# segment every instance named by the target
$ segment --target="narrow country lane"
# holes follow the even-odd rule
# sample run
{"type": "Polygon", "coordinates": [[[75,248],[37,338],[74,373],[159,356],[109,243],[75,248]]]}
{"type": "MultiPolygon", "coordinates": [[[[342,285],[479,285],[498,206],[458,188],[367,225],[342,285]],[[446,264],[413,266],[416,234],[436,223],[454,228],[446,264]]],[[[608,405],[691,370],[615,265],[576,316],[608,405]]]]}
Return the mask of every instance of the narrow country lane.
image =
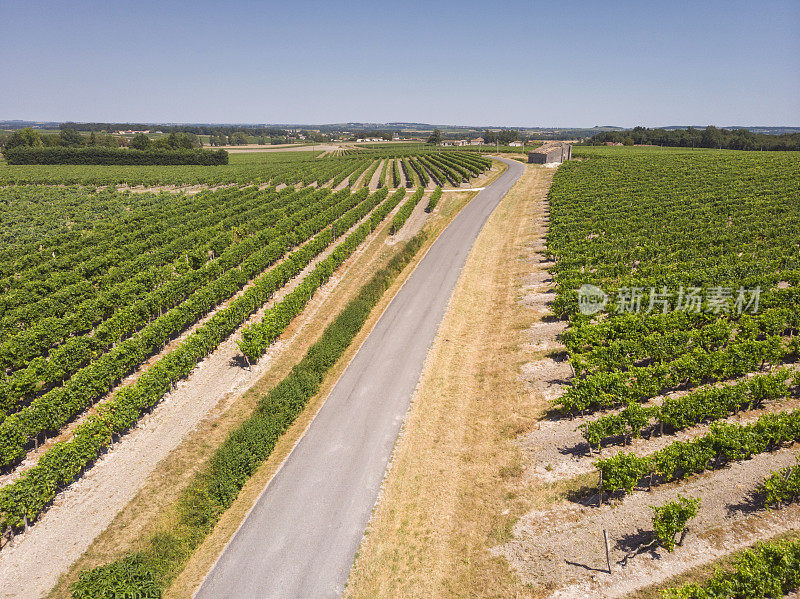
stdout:
{"type": "Polygon", "coordinates": [[[509,169],[483,190],[455,217],[429,250],[369,334],[296,447],[262,493],[195,596],[204,599],[243,598],[323,598],[340,596],[377,497],[399,431],[432,343],[470,249],[492,211],[526,168],[515,160],[501,159],[509,169]]]}

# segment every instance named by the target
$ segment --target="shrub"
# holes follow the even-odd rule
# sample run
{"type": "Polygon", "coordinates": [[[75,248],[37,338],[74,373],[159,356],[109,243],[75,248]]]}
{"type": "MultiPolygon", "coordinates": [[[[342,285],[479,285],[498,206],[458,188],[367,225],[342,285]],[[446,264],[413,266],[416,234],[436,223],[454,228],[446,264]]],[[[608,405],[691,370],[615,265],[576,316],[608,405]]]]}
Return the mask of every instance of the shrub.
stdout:
{"type": "Polygon", "coordinates": [[[154,579],[152,568],[144,558],[142,554],[130,554],[123,559],[95,569],[82,572],[78,580],[72,587],[72,599],[96,599],[101,597],[111,599],[135,598],[140,599],[156,599],[161,597],[161,591],[154,579]]]}
{"type": "Polygon", "coordinates": [[[678,500],[666,503],[662,506],[651,506],[654,511],[653,520],[653,525],[658,543],[669,552],[673,552],[676,541],[677,534],[684,534],[687,522],[696,516],[701,502],[700,498],[689,498],[678,495],[678,500]]]}

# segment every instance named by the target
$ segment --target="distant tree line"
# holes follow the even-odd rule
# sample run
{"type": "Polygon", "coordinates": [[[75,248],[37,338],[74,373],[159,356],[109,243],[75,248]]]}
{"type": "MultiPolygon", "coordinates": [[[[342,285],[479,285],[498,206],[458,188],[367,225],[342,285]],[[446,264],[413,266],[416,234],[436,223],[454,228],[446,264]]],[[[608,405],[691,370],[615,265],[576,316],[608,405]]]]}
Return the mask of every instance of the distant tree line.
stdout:
{"type": "Polygon", "coordinates": [[[169,149],[174,150],[187,149],[200,149],[203,145],[200,139],[196,134],[192,133],[181,132],[177,133],[173,132],[163,137],[152,139],[147,135],[142,133],[137,134],[131,139],[129,144],[132,149],[144,150],[157,149],[169,149]]]}
{"type": "MultiPolygon", "coordinates": [[[[130,130],[134,131],[151,130],[160,131],[164,133],[190,133],[196,135],[207,135],[217,139],[209,145],[241,145],[252,143],[267,144],[291,143],[296,140],[289,140],[293,135],[289,130],[277,127],[230,125],[177,125],[130,123],[64,123],[61,128],[79,129],[82,131],[111,132],[130,130]]],[[[323,142],[329,140],[331,136],[315,131],[301,130],[296,133],[311,141],[323,142]]]]}
{"type": "Polygon", "coordinates": [[[800,150],[800,133],[791,133],[776,135],[752,132],[746,129],[726,129],[709,126],[704,129],[693,128],[679,129],[668,129],[637,127],[631,130],[611,131],[599,133],[589,138],[586,143],[595,145],[607,142],[620,143],[624,145],[654,145],[680,147],[694,147],[748,150],[800,150]]]}
{"type": "Polygon", "coordinates": [[[261,126],[246,127],[241,125],[178,125],[160,124],[128,123],[74,123],[68,122],[61,125],[61,129],[66,128],[78,129],[82,131],[111,132],[129,130],[137,131],[148,130],[155,130],[167,133],[193,133],[197,135],[224,135],[228,136],[238,131],[244,131],[248,134],[254,136],[277,137],[290,135],[287,130],[280,128],[261,126]]]}
{"type": "Polygon", "coordinates": [[[99,135],[93,131],[86,135],[66,126],[57,133],[43,133],[30,128],[19,129],[1,139],[3,155],[9,164],[195,164],[212,165],[228,163],[228,154],[224,151],[204,151],[199,137],[195,133],[175,132],[153,140],[146,134],[137,134],[128,143],[126,139],[108,135],[99,135]],[[131,149],[124,149],[122,145],[129,145],[131,149]]]}
{"type": "Polygon", "coordinates": [[[280,135],[256,135],[250,130],[244,131],[235,131],[228,134],[221,132],[209,135],[209,145],[213,146],[236,145],[245,145],[253,143],[261,145],[277,145],[289,143],[297,143],[299,137],[299,141],[314,142],[318,143],[330,141],[330,136],[313,131],[302,130],[296,133],[296,137],[291,137],[288,132],[282,131],[280,135]]]}
{"type": "Polygon", "coordinates": [[[152,139],[144,134],[137,134],[130,140],[108,134],[98,134],[93,131],[86,135],[81,133],[70,127],[65,127],[57,133],[45,133],[29,128],[19,129],[0,139],[0,147],[7,149],[18,147],[65,147],[69,148],[90,147],[98,147],[119,148],[129,145],[135,149],[143,150],[154,149],[173,150],[202,148],[202,144],[199,137],[192,133],[173,133],[157,139],[152,139]]]}
{"type": "Polygon", "coordinates": [[[8,148],[22,146],[69,147],[90,146],[113,147],[119,147],[125,144],[124,140],[109,134],[99,134],[92,132],[87,136],[82,135],[73,129],[66,128],[57,133],[42,133],[30,128],[25,128],[0,136],[0,147],[8,148]]]}
{"type": "Polygon", "coordinates": [[[483,134],[484,144],[491,144],[508,145],[510,142],[519,140],[519,131],[508,129],[503,129],[497,132],[486,129],[483,134]]]}
{"type": "MultiPolygon", "coordinates": [[[[39,147],[82,147],[97,146],[117,148],[129,146],[138,150],[159,149],[197,149],[203,146],[200,136],[206,134],[193,131],[171,131],[166,135],[154,138],[144,133],[138,133],[130,139],[116,135],[91,131],[87,134],[79,132],[73,124],[64,124],[59,132],[27,128],[19,129],[10,133],[0,132],[0,148],[6,147],[10,148],[22,146],[39,147]]],[[[296,143],[299,136],[302,141],[325,142],[331,138],[327,135],[312,131],[299,131],[296,137],[290,137],[288,132],[280,129],[263,129],[276,135],[255,135],[252,130],[240,131],[221,128],[217,132],[210,134],[208,143],[212,146],[243,145],[254,143],[263,145],[274,144],[296,143]]],[[[191,128],[197,130],[201,128],[191,128]]]]}

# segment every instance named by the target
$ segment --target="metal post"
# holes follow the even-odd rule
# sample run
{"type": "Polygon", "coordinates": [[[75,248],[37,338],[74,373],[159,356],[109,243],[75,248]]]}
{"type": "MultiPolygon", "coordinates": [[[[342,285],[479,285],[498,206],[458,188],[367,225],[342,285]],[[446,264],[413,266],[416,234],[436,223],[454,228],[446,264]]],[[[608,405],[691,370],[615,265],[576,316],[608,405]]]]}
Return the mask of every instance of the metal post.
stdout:
{"type": "MultiPolygon", "coordinates": [[[[602,506],[603,492],[603,481],[602,470],[599,470],[599,493],[598,506],[602,506]]],[[[600,443],[597,448],[601,449],[600,443]]]]}

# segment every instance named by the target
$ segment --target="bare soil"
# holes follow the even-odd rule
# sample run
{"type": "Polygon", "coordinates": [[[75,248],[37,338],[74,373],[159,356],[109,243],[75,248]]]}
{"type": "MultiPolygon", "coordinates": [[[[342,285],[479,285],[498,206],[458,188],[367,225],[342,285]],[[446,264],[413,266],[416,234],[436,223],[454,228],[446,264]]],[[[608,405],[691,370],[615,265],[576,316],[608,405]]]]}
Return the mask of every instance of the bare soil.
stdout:
{"type": "Polygon", "coordinates": [[[411,239],[422,227],[425,222],[429,214],[425,212],[425,208],[428,198],[424,195],[414,209],[404,225],[399,231],[387,239],[387,244],[393,245],[411,239]]]}
{"type": "Polygon", "coordinates": [[[384,160],[380,160],[375,172],[370,180],[369,185],[369,189],[374,191],[378,189],[378,184],[382,171],[383,165],[385,162],[384,160]]]}
{"type": "MultiPolygon", "coordinates": [[[[629,444],[606,444],[600,452],[593,448],[592,452],[577,427],[598,418],[603,414],[598,413],[582,417],[540,420],[531,432],[524,436],[520,441],[528,456],[529,464],[527,475],[532,481],[555,482],[595,471],[594,462],[599,458],[609,458],[621,451],[634,452],[638,455],[649,455],[676,441],[687,441],[710,432],[710,423],[699,424],[674,433],[630,440],[629,444]]],[[[752,423],[762,415],[797,408],[800,402],[796,397],[784,400],[768,402],[760,409],[741,412],[719,421],[741,425],[752,423]]],[[[642,405],[660,405],[666,396],[660,396],[642,405]]],[[[723,385],[730,385],[753,376],[752,374],[742,379],[727,381],[723,385]]],[[[689,392],[683,391],[668,395],[682,396],[689,392]]],[[[603,413],[615,413],[617,409],[603,413]]]]}
{"type": "Polygon", "coordinates": [[[219,189],[239,186],[235,183],[224,184],[211,186],[206,184],[202,184],[183,186],[172,185],[152,186],[141,185],[137,186],[119,185],[115,186],[115,190],[119,192],[142,193],[160,193],[165,192],[177,194],[182,193],[189,195],[194,195],[202,191],[207,190],[214,191],[219,189]]]}
{"type": "Polygon", "coordinates": [[[364,180],[366,177],[367,172],[369,169],[369,165],[366,170],[359,175],[359,176],[352,186],[352,189],[358,189],[364,185],[364,180]]]}
{"type": "Polygon", "coordinates": [[[400,159],[396,159],[397,166],[400,180],[400,187],[407,187],[407,179],[405,175],[404,171],[402,167],[402,162],[400,159]]]}
{"type": "Polygon", "coordinates": [[[772,511],[761,510],[756,491],[766,472],[796,463],[798,449],[790,448],[770,454],[761,454],[748,461],[733,464],[728,468],[694,477],[682,484],[674,483],[648,491],[636,491],[622,501],[614,501],[601,507],[564,502],[545,510],[532,511],[521,518],[514,528],[514,540],[495,551],[512,563],[524,582],[540,588],[555,590],[552,597],[620,597],[631,591],[666,580],[679,573],[749,546],[758,540],[796,529],[800,508],[796,505],[772,511]],[[672,553],[653,545],[652,511],[649,507],[675,500],[678,495],[701,498],[699,515],[689,523],[689,531],[682,544],[672,553]],[[607,572],[602,530],[607,530],[611,540],[612,575],[607,572]]]}

